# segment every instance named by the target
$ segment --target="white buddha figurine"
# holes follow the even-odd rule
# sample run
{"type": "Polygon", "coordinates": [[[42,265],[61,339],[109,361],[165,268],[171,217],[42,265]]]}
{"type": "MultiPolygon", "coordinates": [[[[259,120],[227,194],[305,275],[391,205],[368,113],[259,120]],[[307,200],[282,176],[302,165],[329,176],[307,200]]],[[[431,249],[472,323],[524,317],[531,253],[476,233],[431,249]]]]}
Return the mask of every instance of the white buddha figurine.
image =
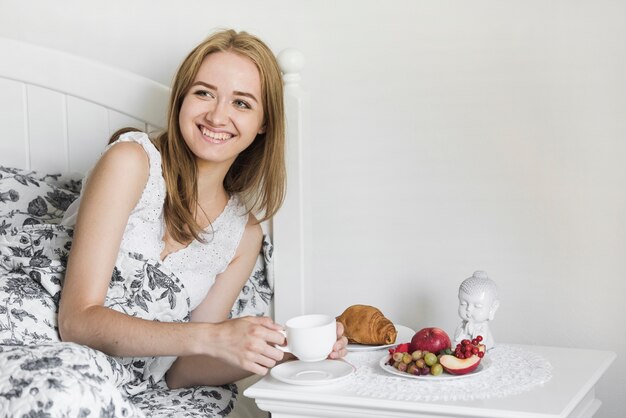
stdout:
{"type": "Polygon", "coordinates": [[[482,336],[482,343],[489,349],[495,347],[495,342],[489,328],[489,321],[493,319],[499,306],[499,302],[497,294],[497,287],[494,281],[488,278],[487,274],[482,271],[476,271],[471,277],[464,280],[459,287],[459,302],[458,313],[462,320],[461,324],[457,327],[454,338],[455,344],[459,343],[464,339],[472,340],[479,335],[482,336]]]}

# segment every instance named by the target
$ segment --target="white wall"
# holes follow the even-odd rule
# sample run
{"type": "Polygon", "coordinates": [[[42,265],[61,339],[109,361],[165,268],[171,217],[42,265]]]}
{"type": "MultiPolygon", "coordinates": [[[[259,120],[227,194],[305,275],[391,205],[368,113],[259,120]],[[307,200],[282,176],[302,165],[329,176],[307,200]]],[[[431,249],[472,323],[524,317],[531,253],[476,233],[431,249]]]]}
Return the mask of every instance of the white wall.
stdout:
{"type": "MultiPolygon", "coordinates": [[[[435,1],[317,0],[313,1],[259,0],[222,2],[203,0],[179,2],[159,0],[89,2],[0,0],[0,35],[48,45],[124,67],[168,84],[182,55],[216,27],[233,27],[259,34],[277,51],[290,46],[299,47],[308,57],[303,81],[312,98],[310,164],[312,176],[313,270],[305,310],[338,314],[351,303],[375,304],[397,322],[416,328],[435,325],[453,332],[456,325],[456,293],[459,283],[477,269],[486,270],[500,286],[501,306],[491,328],[498,341],[605,349],[616,351],[619,359],[601,382],[598,395],[604,402],[598,418],[622,416],[626,383],[626,307],[626,33],[626,2],[617,0],[435,1]]],[[[588,363],[572,367],[593,367],[593,358],[588,363]]]]}

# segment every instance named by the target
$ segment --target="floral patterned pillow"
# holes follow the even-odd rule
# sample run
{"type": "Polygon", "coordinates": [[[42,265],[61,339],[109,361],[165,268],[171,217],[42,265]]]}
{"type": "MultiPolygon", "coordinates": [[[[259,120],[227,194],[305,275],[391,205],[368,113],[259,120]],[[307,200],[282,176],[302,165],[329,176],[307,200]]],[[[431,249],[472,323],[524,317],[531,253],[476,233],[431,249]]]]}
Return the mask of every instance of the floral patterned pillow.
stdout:
{"type": "MultiPolygon", "coordinates": [[[[25,225],[44,224],[59,224],[68,206],[79,196],[82,184],[82,174],[47,174],[29,170],[0,166],[0,236],[15,233],[25,225]]],[[[230,317],[237,317],[249,315],[256,316],[269,314],[270,306],[273,296],[273,282],[272,259],[273,247],[267,234],[264,238],[263,246],[251,275],[240,293],[239,297],[231,311],[230,317]]]]}
{"type": "Polygon", "coordinates": [[[0,166],[0,234],[6,233],[9,228],[16,228],[26,225],[45,223],[58,224],[61,220],[68,206],[78,197],[82,182],[82,176],[78,174],[44,174],[33,171],[0,166]]]}

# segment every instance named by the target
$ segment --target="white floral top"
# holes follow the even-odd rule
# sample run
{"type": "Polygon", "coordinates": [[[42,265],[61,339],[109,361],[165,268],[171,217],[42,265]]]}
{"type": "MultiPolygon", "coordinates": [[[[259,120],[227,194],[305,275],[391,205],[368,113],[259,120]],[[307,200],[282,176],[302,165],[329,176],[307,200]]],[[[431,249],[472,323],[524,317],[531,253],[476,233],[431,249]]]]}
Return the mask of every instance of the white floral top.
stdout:
{"type": "MultiPolygon", "coordinates": [[[[233,194],[221,214],[206,230],[206,244],[195,240],[185,248],[169,254],[162,263],[170,268],[183,283],[190,298],[190,309],[195,309],[204,298],[213,284],[216,276],[225,270],[234,256],[244,231],[248,218],[245,208],[240,202],[237,196],[233,194]]],[[[163,211],[166,193],[165,183],[161,167],[161,155],[145,133],[139,132],[130,132],[121,136],[117,142],[135,142],[141,144],[149,157],[149,176],[140,200],[130,214],[120,247],[120,254],[126,254],[130,252],[139,253],[147,257],[158,260],[164,248],[163,238],[165,230],[163,211]]],[[[80,196],[66,211],[62,224],[72,227],[75,223],[80,201],[80,196]]],[[[105,151],[113,145],[105,147],[105,151]]],[[[86,180],[90,173],[86,173],[86,180]]]]}

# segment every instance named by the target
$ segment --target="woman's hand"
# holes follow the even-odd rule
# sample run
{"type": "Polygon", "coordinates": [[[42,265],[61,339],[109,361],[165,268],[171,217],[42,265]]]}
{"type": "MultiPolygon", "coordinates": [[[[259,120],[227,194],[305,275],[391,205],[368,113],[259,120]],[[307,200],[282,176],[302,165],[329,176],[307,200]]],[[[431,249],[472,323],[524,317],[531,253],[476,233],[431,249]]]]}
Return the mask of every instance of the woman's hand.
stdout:
{"type": "Polygon", "coordinates": [[[268,317],[243,317],[212,323],[189,323],[194,329],[194,344],[196,348],[193,355],[179,356],[167,373],[166,380],[169,388],[178,388],[202,385],[215,386],[233,382],[248,376],[252,373],[264,376],[270,368],[283,358],[283,352],[273,345],[278,344],[284,344],[285,338],[280,331],[282,327],[276,324],[268,317]],[[200,330],[200,334],[195,333],[196,329],[200,330]]]}
{"type": "Polygon", "coordinates": [[[217,338],[214,356],[221,358],[228,363],[258,375],[265,375],[270,368],[283,358],[284,353],[274,345],[283,345],[286,337],[279,331],[283,328],[267,317],[243,317],[222,322],[219,326],[221,329],[217,338]]]}
{"type": "Polygon", "coordinates": [[[347,349],[346,349],[348,342],[347,337],[343,336],[344,330],[343,324],[341,322],[337,322],[337,340],[333,347],[333,351],[329,354],[328,359],[338,359],[343,357],[347,355],[347,349]]]}

